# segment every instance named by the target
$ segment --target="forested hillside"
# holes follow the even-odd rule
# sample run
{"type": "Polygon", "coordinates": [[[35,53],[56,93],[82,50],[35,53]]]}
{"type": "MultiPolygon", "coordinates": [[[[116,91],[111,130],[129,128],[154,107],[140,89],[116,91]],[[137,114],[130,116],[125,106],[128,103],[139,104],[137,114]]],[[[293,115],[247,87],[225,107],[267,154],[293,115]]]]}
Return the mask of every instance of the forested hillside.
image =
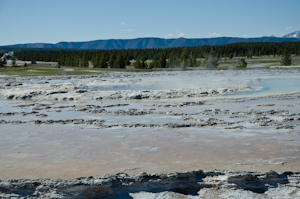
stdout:
{"type": "Polygon", "coordinates": [[[269,55],[283,55],[284,48],[290,54],[300,55],[300,42],[255,42],[253,43],[238,43],[212,46],[208,45],[189,47],[165,48],[139,49],[106,50],[39,50],[41,51],[34,50],[30,50],[15,52],[15,58],[22,60],[30,60],[58,62],[59,65],[70,66],[80,66],[84,67],[88,65],[88,61],[91,61],[95,67],[106,68],[108,67],[113,68],[125,68],[125,66],[130,64],[130,60],[136,60],[135,66],[136,68],[171,67],[174,65],[182,64],[188,66],[196,66],[202,63],[197,63],[197,58],[204,58],[213,57],[217,59],[220,58],[247,57],[269,55]],[[153,60],[148,66],[145,60],[153,60]]]}

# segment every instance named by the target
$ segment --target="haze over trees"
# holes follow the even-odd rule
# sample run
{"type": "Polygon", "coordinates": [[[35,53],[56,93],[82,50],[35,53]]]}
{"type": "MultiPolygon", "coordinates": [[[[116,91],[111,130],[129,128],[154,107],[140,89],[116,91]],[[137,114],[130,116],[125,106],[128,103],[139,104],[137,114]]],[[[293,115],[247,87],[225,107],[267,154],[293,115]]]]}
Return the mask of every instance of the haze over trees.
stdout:
{"type": "MultiPolygon", "coordinates": [[[[51,62],[57,62],[61,66],[76,66],[87,67],[90,60],[94,67],[103,68],[124,68],[131,64],[136,68],[172,68],[176,67],[180,68],[204,66],[211,68],[217,67],[220,59],[236,59],[236,57],[246,57],[251,58],[254,56],[280,56],[285,53],[289,54],[300,55],[300,42],[283,42],[279,43],[273,42],[256,42],[252,43],[238,43],[215,46],[208,46],[210,45],[189,47],[167,48],[137,49],[107,50],[55,50],[51,49],[45,50],[26,50],[14,52],[16,57],[21,60],[29,61],[33,60],[51,62]],[[201,64],[201,59],[204,60],[201,64]]],[[[284,63],[289,63],[286,58],[284,63]]]]}
{"type": "Polygon", "coordinates": [[[208,55],[208,56],[205,57],[205,60],[204,65],[208,68],[215,68],[219,65],[218,60],[218,55],[215,55],[214,51],[212,50],[214,49],[211,49],[208,55]]]}
{"type": "Polygon", "coordinates": [[[12,67],[16,67],[16,60],[15,56],[13,56],[12,61],[12,67]]]}

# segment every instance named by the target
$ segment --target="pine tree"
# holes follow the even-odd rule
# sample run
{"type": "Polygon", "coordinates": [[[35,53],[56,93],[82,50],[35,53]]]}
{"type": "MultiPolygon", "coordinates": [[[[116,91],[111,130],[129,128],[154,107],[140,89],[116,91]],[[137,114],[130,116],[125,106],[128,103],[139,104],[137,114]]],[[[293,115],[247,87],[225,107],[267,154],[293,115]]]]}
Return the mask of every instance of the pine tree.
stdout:
{"type": "Polygon", "coordinates": [[[151,62],[150,61],[150,66],[148,67],[153,68],[157,68],[158,66],[158,57],[159,56],[155,55],[154,56],[151,62]]]}
{"type": "Polygon", "coordinates": [[[164,53],[162,53],[159,59],[158,64],[160,68],[165,68],[166,66],[166,57],[164,53]]]}
{"type": "Polygon", "coordinates": [[[116,55],[115,54],[111,54],[111,55],[108,62],[109,63],[109,67],[112,68],[115,66],[116,55]]]}
{"type": "Polygon", "coordinates": [[[103,52],[100,58],[99,63],[100,64],[98,64],[100,68],[106,68],[107,67],[107,63],[105,62],[107,62],[107,58],[105,54],[103,52]]]}
{"type": "Polygon", "coordinates": [[[125,65],[128,66],[131,64],[129,59],[128,56],[126,56],[125,61],[125,65]]]}
{"type": "Polygon", "coordinates": [[[84,52],[82,58],[81,56],[80,65],[82,67],[87,67],[88,65],[88,60],[86,58],[86,52],[84,52]]]}
{"type": "Polygon", "coordinates": [[[167,61],[167,67],[170,68],[179,67],[178,59],[177,58],[173,52],[169,55],[168,63],[167,61]]]}
{"type": "Polygon", "coordinates": [[[7,60],[3,59],[5,60],[0,59],[0,68],[4,67],[5,61],[7,60]]]}
{"type": "Polygon", "coordinates": [[[123,55],[121,54],[119,54],[116,59],[115,66],[115,68],[120,68],[124,69],[126,65],[125,66],[125,61],[123,55]]]}
{"type": "Polygon", "coordinates": [[[197,65],[197,55],[195,52],[192,56],[192,67],[196,67],[197,65]]]}
{"type": "Polygon", "coordinates": [[[5,57],[1,58],[3,55],[4,54],[0,55],[0,68],[5,67],[5,66],[7,63],[6,59],[4,58],[5,57]]]}
{"type": "Polygon", "coordinates": [[[183,61],[184,59],[184,61],[188,59],[189,57],[189,51],[188,47],[184,47],[183,49],[183,53],[182,51],[180,58],[180,61],[183,61]]]}
{"type": "Polygon", "coordinates": [[[190,67],[194,67],[195,63],[194,65],[194,62],[192,58],[189,58],[188,61],[187,66],[190,67]]]}
{"type": "MultiPolygon", "coordinates": [[[[196,67],[200,67],[202,64],[201,59],[198,59],[200,60],[196,62],[196,67]]],[[[226,58],[226,57],[225,56],[225,58],[226,58]]]]}
{"type": "Polygon", "coordinates": [[[145,69],[146,67],[146,65],[144,61],[141,61],[140,63],[140,67],[141,69],[145,69]]]}
{"type": "Polygon", "coordinates": [[[92,57],[91,61],[94,67],[98,67],[99,58],[99,54],[97,53],[96,55],[92,57]]]}
{"type": "Polygon", "coordinates": [[[253,53],[252,49],[248,49],[247,56],[247,58],[252,58],[253,54],[253,53]]]}
{"type": "Polygon", "coordinates": [[[183,60],[181,62],[181,70],[184,71],[186,70],[187,65],[187,61],[183,60]]]}
{"type": "Polygon", "coordinates": [[[155,68],[155,62],[152,60],[149,65],[149,69],[151,69],[155,68]]]}
{"type": "Polygon", "coordinates": [[[239,67],[243,68],[247,67],[247,63],[244,58],[241,58],[240,62],[242,63],[236,67],[239,67]]]}
{"type": "Polygon", "coordinates": [[[292,63],[291,54],[289,52],[288,53],[286,49],[284,49],[281,59],[281,64],[284,66],[290,66],[292,63]]]}
{"type": "Polygon", "coordinates": [[[16,67],[16,59],[13,55],[12,62],[12,67],[16,67]]]}
{"type": "Polygon", "coordinates": [[[72,66],[77,66],[77,68],[80,64],[80,59],[79,55],[75,55],[73,61],[72,62],[72,66]]]}
{"type": "Polygon", "coordinates": [[[57,66],[62,66],[64,63],[64,58],[63,57],[59,57],[58,61],[57,62],[57,66]]]}
{"type": "Polygon", "coordinates": [[[137,58],[134,63],[134,68],[140,68],[140,62],[137,58]]]}
{"type": "Polygon", "coordinates": [[[70,61],[69,56],[66,56],[64,63],[64,66],[70,66],[70,61]]]}
{"type": "Polygon", "coordinates": [[[146,59],[145,56],[142,55],[140,58],[140,66],[138,66],[142,69],[145,69],[147,66],[146,62],[145,64],[146,59]]]}

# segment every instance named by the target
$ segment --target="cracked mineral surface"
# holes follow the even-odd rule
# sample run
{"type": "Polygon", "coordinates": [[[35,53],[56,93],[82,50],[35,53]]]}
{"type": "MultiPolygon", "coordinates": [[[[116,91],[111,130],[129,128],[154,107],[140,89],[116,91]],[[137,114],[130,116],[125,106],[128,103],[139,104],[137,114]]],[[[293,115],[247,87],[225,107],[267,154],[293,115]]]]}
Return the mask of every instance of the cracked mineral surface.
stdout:
{"type": "Polygon", "coordinates": [[[0,197],[34,198],[205,198],[300,198],[299,184],[300,156],[300,75],[300,69],[286,70],[259,70],[171,72],[133,73],[105,73],[97,75],[80,76],[0,77],[0,197]]]}

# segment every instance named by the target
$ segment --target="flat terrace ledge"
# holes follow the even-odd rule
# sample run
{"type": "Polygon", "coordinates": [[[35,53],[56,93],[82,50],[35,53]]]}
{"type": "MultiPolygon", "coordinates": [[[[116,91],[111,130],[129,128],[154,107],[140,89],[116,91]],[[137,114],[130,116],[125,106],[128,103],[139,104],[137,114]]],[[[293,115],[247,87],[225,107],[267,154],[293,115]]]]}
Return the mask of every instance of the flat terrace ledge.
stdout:
{"type": "Polygon", "coordinates": [[[203,198],[211,189],[210,195],[217,199],[220,196],[211,194],[220,194],[220,191],[229,197],[231,192],[237,192],[240,198],[252,198],[252,196],[259,196],[259,198],[271,198],[280,196],[283,198],[298,198],[300,195],[300,172],[287,172],[277,173],[273,171],[263,172],[229,171],[219,170],[207,171],[199,170],[180,173],[173,173],[151,174],[142,173],[131,176],[125,173],[120,173],[112,175],[105,175],[101,177],[82,177],[70,180],[54,179],[12,179],[0,180],[0,198],[138,198],[142,195],[152,194],[153,198],[162,198],[171,194],[173,198],[203,198]],[[161,197],[154,197],[155,195],[161,197]]]}

